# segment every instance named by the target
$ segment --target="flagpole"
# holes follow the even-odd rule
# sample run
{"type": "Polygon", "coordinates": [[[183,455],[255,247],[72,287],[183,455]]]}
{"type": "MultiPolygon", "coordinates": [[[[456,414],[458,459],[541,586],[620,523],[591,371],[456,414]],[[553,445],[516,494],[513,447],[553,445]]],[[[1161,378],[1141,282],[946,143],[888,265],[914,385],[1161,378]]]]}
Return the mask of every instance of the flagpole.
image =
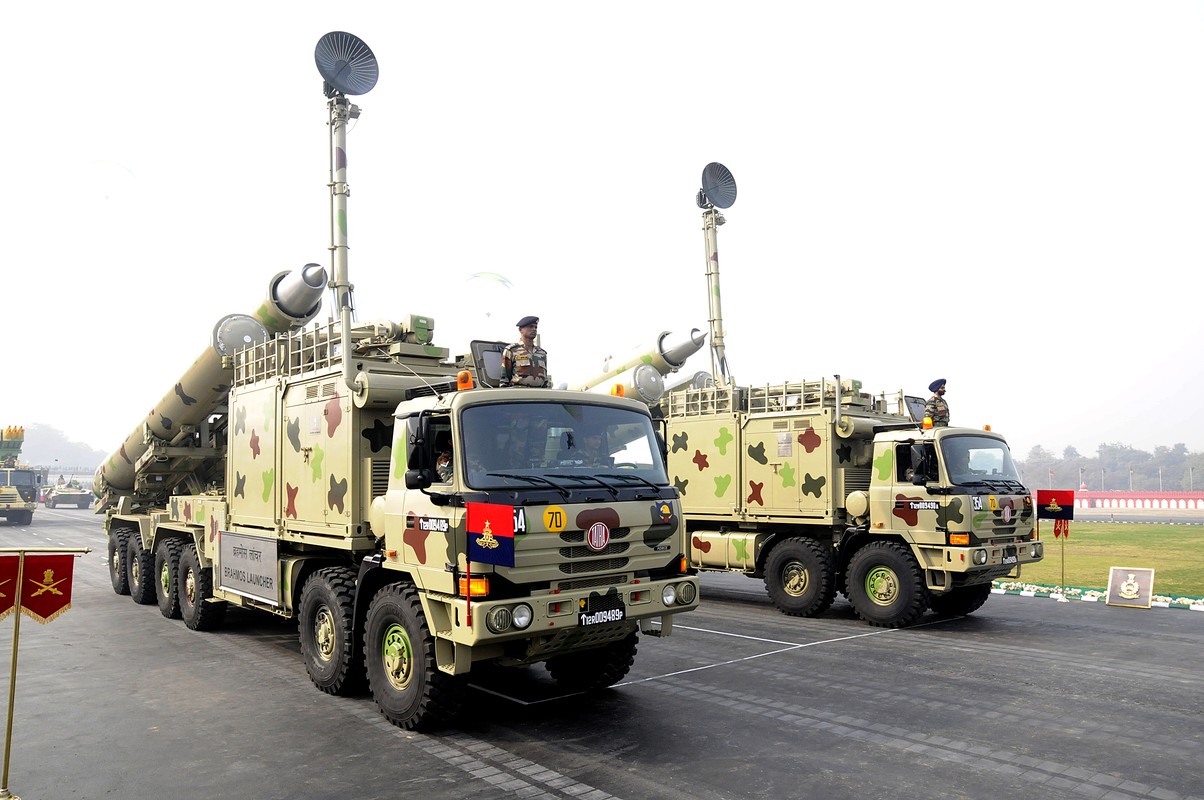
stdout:
{"type": "Polygon", "coordinates": [[[15,595],[13,610],[15,617],[10,672],[10,686],[8,698],[8,707],[2,776],[0,774],[0,798],[11,798],[19,800],[8,791],[8,781],[11,749],[17,667],[24,562],[25,562],[25,551],[21,550],[18,555],[17,585],[15,595]]]}

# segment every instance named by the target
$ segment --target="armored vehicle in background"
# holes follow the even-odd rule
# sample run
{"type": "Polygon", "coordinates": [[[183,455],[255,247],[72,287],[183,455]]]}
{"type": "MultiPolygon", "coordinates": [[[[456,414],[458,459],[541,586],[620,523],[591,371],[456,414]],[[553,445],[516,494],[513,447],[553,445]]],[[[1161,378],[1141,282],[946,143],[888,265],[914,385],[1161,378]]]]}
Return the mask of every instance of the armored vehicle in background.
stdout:
{"type": "Polygon", "coordinates": [[[24,428],[19,426],[7,426],[0,433],[0,513],[10,524],[31,524],[41,490],[45,484],[48,471],[44,468],[36,468],[21,463],[19,458],[24,442],[24,428]]]}
{"type": "Polygon", "coordinates": [[[72,506],[83,509],[90,507],[93,499],[93,494],[90,489],[85,488],[76,480],[63,480],[48,488],[44,494],[43,504],[49,508],[56,508],[62,506],[72,506]]]}
{"type": "Polygon", "coordinates": [[[332,695],[368,687],[384,717],[405,729],[439,723],[456,715],[467,675],[483,666],[518,667],[543,663],[557,682],[576,691],[614,685],[632,666],[639,635],[668,636],[674,615],[697,606],[698,580],[688,566],[680,511],[646,404],[607,395],[529,388],[497,388],[500,344],[478,341],[458,363],[434,342],[434,319],[413,314],[399,321],[355,323],[347,271],[346,123],[360,114],[347,96],[366,93],[377,81],[376,59],[362,41],[340,31],[321,38],[315,55],[329,102],[334,320],[313,326],[328,273],[315,263],[271,279],[264,304],[252,315],[232,315],[219,321],[209,346],[96,474],[93,485],[106,514],[107,551],[113,589],[201,631],[218,627],[230,605],[297,619],[302,656],[313,684],[332,695]],[[597,462],[578,458],[576,444],[587,439],[603,442],[597,462]]]}

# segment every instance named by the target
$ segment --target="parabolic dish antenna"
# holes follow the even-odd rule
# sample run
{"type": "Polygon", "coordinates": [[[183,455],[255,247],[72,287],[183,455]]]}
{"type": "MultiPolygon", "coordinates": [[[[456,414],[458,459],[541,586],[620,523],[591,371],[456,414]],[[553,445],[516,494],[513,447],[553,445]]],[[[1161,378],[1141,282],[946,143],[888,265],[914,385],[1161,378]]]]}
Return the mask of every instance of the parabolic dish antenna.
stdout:
{"type": "Polygon", "coordinates": [[[717,162],[712,162],[705,167],[702,174],[702,187],[700,191],[699,205],[704,207],[704,200],[714,206],[723,209],[729,208],[734,202],[736,198],[736,185],[733,174],[722,164],[717,162]]]}
{"type": "Polygon", "coordinates": [[[360,39],[352,34],[340,31],[334,31],[324,35],[319,41],[315,49],[315,61],[319,72],[327,84],[326,93],[329,98],[335,94],[350,95],[366,95],[375,85],[379,76],[378,63],[370,48],[360,39]]]}

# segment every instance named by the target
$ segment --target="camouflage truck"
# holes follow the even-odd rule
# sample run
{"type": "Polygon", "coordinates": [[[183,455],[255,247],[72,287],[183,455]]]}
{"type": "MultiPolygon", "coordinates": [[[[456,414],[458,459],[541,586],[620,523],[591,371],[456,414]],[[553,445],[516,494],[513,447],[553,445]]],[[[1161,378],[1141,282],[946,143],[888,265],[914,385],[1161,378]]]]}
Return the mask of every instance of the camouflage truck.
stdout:
{"type": "Polygon", "coordinates": [[[358,52],[355,71],[364,66],[362,41],[341,33],[322,37],[315,57],[326,80],[332,151],[330,178],[336,318],[312,328],[328,273],[315,263],[271,279],[266,302],[252,315],[232,315],[219,321],[211,344],[99,470],[93,482],[103,508],[112,588],[198,631],[218,628],[231,605],[297,620],[303,661],[315,686],[334,695],[368,688],[385,718],[409,730],[454,718],[470,674],[477,670],[545,665],[555,681],[575,691],[616,684],[632,667],[639,635],[668,636],[675,614],[697,607],[698,580],[688,567],[678,499],[666,475],[649,407],[633,400],[578,392],[500,386],[500,342],[474,342],[470,353],[455,360],[434,342],[434,319],[422,316],[373,323],[354,323],[346,264],[346,129],[359,110],[349,103],[345,57],[328,72],[323,62],[332,46],[358,52]],[[600,434],[611,462],[587,465],[562,451],[588,434],[600,434]]]}
{"type": "MultiPolygon", "coordinates": [[[[1041,560],[1044,548],[1036,536],[1031,495],[1022,482],[1003,437],[986,429],[934,427],[924,420],[922,398],[865,394],[859,381],[839,378],[741,387],[731,377],[724,348],[716,231],[725,221],[719,211],[735,202],[735,180],[724,166],[713,162],[705,170],[697,204],[702,208],[710,314],[711,371],[664,395],[654,404],[654,415],[662,421],[668,471],[680,494],[692,566],[703,571],[739,572],[763,580],[774,605],[787,615],[812,616],[827,610],[841,590],[862,619],[875,626],[899,627],[913,623],[929,609],[950,614],[971,614],[988,599],[994,578],[1018,576],[1022,565],[1041,560]]],[[[606,373],[591,385],[605,385],[606,373]]]]}
{"type": "Polygon", "coordinates": [[[46,481],[48,470],[23,464],[19,459],[24,441],[24,428],[19,426],[6,426],[0,433],[0,514],[11,524],[30,524],[37,506],[39,494],[46,481]]]}
{"type": "Polygon", "coordinates": [[[994,579],[1019,573],[1020,565],[1042,559],[1042,544],[1035,539],[1033,502],[1015,467],[1004,438],[988,430],[926,427],[907,410],[917,399],[900,396],[891,401],[862,392],[858,381],[836,379],[752,387],[712,385],[669,392],[660,408],[666,430],[668,471],[680,495],[689,538],[691,565],[701,570],[740,572],[763,580],[772,602],[787,615],[811,616],[824,612],[841,589],[859,616],[872,625],[896,627],[914,623],[928,608],[941,613],[968,614],[988,600],[994,579]]]}

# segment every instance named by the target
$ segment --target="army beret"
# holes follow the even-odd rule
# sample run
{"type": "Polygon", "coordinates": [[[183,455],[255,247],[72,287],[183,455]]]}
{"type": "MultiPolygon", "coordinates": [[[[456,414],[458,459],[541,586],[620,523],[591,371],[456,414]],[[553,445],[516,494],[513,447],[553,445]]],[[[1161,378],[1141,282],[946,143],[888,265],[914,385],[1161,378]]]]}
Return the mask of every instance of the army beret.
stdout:
{"type": "Polygon", "coordinates": [[[929,385],[929,391],[936,392],[940,387],[946,383],[946,380],[942,378],[934,381],[929,385]]]}
{"type": "Polygon", "coordinates": [[[539,318],[535,316],[525,316],[519,320],[516,326],[520,328],[539,323],[539,318]]]}

